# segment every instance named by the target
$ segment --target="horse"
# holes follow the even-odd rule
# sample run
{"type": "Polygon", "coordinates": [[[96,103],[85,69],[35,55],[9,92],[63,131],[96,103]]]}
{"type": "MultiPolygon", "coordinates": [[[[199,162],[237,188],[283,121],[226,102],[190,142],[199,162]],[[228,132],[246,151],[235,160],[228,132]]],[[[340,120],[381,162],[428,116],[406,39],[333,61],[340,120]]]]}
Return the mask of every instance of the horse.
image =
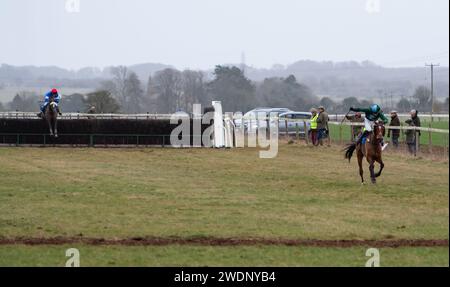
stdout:
{"type": "Polygon", "coordinates": [[[57,120],[59,112],[59,109],[57,103],[53,100],[55,99],[51,98],[49,103],[46,108],[44,112],[44,117],[48,123],[50,132],[50,136],[54,136],[56,138],[58,137],[57,128],[57,120]]]}
{"type": "Polygon", "coordinates": [[[384,168],[384,163],[382,159],[382,152],[381,143],[383,138],[385,134],[385,128],[383,122],[376,122],[374,126],[373,130],[367,137],[365,143],[358,144],[354,143],[345,148],[345,158],[350,161],[354,152],[356,149],[359,168],[359,172],[361,179],[363,185],[364,183],[363,171],[362,164],[363,158],[365,157],[369,164],[370,175],[371,177],[371,181],[374,185],[376,182],[376,178],[380,176],[384,168]],[[375,162],[378,162],[380,166],[380,169],[376,174],[374,170],[375,168],[375,162]]]}

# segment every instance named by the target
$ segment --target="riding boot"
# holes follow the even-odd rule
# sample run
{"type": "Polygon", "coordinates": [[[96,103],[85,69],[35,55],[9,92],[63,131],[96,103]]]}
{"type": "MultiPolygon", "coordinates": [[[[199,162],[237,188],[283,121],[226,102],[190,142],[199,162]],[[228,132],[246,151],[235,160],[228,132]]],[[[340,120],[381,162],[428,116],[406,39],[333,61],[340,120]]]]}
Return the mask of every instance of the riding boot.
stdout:
{"type": "Polygon", "coordinates": [[[366,135],[367,137],[368,131],[363,131],[357,138],[355,142],[356,144],[357,145],[362,143],[362,140],[366,135]]]}

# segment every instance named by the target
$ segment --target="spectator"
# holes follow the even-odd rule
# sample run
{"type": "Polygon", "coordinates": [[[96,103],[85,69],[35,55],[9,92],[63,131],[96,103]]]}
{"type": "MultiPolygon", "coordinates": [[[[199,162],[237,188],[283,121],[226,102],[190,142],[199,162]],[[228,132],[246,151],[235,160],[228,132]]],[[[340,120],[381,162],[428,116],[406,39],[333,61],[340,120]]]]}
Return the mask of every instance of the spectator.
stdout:
{"type": "Polygon", "coordinates": [[[323,139],[327,139],[327,146],[330,146],[329,129],[328,124],[329,120],[329,116],[324,107],[320,106],[318,109],[319,112],[317,120],[318,136],[318,141],[321,146],[323,145],[323,139]]]}
{"type": "MultiPolygon", "coordinates": [[[[398,148],[399,145],[400,129],[390,129],[389,128],[387,137],[390,138],[392,134],[392,143],[395,148],[398,148]]],[[[400,121],[398,116],[397,111],[392,111],[391,114],[391,120],[389,126],[392,127],[400,127],[400,121]]]]}
{"type": "MultiPolygon", "coordinates": [[[[96,108],[93,104],[88,110],[87,113],[90,114],[96,114],[96,108]]],[[[92,116],[88,116],[88,119],[94,119],[96,118],[92,116]]]]}
{"type": "MultiPolygon", "coordinates": [[[[415,156],[416,156],[416,134],[414,130],[407,129],[405,133],[406,137],[406,143],[408,147],[408,151],[415,156]]],[[[405,123],[410,127],[414,127],[414,124],[412,119],[408,119],[405,123]]]]}
{"type": "Polygon", "coordinates": [[[317,146],[318,144],[318,125],[317,121],[318,117],[318,111],[314,108],[310,111],[312,115],[310,119],[310,135],[311,141],[314,146],[317,146]]]}
{"type": "MultiPolygon", "coordinates": [[[[352,123],[364,123],[364,118],[363,118],[361,113],[359,112],[357,112],[353,115],[347,115],[346,118],[348,120],[352,123]]],[[[361,125],[356,125],[352,126],[352,140],[355,141],[355,138],[361,133],[363,126],[361,125]]]]}
{"type": "MultiPolygon", "coordinates": [[[[414,109],[410,112],[410,113],[413,125],[413,126],[417,127],[421,127],[421,122],[419,117],[418,116],[418,111],[414,109]]],[[[420,143],[421,131],[419,130],[417,130],[415,136],[414,136],[416,143],[420,143]]]]}

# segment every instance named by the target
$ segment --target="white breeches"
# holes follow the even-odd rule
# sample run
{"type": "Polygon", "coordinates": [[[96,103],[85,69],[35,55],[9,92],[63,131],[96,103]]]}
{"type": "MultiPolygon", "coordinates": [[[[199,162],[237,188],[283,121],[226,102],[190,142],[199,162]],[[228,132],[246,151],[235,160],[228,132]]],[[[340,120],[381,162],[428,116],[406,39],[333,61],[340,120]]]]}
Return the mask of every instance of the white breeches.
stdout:
{"type": "Polygon", "coordinates": [[[366,131],[371,132],[373,129],[374,122],[369,120],[366,117],[364,121],[364,126],[366,131]]]}

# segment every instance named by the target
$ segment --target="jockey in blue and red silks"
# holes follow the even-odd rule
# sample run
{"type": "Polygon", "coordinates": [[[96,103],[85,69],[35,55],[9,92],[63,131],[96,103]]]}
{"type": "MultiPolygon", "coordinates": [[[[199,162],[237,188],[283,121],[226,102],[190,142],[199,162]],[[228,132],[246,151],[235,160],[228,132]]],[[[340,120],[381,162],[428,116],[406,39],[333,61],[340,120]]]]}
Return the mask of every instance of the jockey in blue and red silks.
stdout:
{"type": "MultiPolygon", "coordinates": [[[[43,117],[45,112],[45,110],[49,103],[51,98],[53,97],[54,102],[57,104],[59,104],[61,97],[58,92],[57,89],[53,88],[53,89],[45,94],[44,99],[44,104],[40,106],[41,113],[38,114],[39,117],[43,117]]],[[[59,108],[58,109],[58,113],[61,115],[59,108]]]]}

